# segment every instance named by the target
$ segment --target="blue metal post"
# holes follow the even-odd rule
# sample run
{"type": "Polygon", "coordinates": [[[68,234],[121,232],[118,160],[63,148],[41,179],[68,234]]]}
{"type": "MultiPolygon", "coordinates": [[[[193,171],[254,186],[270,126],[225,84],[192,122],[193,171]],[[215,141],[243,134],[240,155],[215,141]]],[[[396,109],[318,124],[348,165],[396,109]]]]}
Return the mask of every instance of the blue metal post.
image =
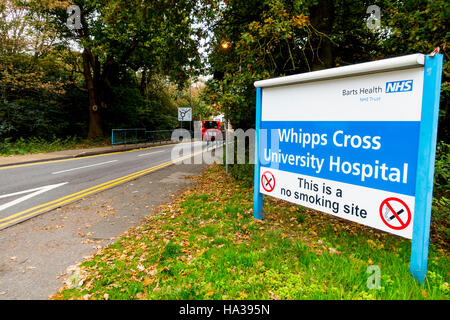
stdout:
{"type": "Polygon", "coordinates": [[[443,60],[442,54],[437,54],[433,57],[425,56],[424,77],[421,120],[419,138],[419,149],[415,195],[415,200],[414,221],[411,250],[410,273],[422,284],[426,278],[428,254],[430,225],[433,192],[434,172],[439,106],[443,60]]]}
{"type": "Polygon", "coordinates": [[[255,152],[254,177],[254,218],[262,220],[263,218],[263,196],[260,192],[260,132],[261,120],[262,98],[262,88],[258,87],[256,93],[256,110],[255,133],[255,152]]]}

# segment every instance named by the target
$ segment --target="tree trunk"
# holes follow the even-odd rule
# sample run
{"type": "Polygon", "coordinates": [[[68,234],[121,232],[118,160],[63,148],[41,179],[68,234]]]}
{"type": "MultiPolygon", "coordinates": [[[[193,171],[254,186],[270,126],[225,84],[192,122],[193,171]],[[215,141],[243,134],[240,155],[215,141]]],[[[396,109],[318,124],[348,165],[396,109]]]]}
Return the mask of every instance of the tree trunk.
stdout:
{"type": "MultiPolygon", "coordinates": [[[[89,125],[88,138],[93,139],[103,137],[102,122],[101,114],[103,109],[107,107],[106,99],[115,77],[118,75],[120,66],[112,56],[108,56],[105,63],[102,66],[97,56],[94,55],[88,47],[85,47],[82,54],[83,62],[83,71],[89,98],[89,125]]],[[[138,43],[139,42],[135,39],[130,45],[118,61],[126,61],[135,49],[138,43]]]]}
{"type": "Polygon", "coordinates": [[[140,91],[141,95],[147,99],[148,97],[148,79],[149,73],[147,69],[145,67],[142,72],[142,75],[140,83],[140,91]]]}
{"type": "Polygon", "coordinates": [[[312,64],[312,70],[320,70],[333,67],[334,61],[332,51],[332,43],[328,37],[331,35],[334,17],[334,6],[332,0],[319,0],[318,4],[309,8],[310,14],[310,20],[313,27],[322,34],[316,34],[312,37],[311,42],[312,46],[314,49],[311,60],[312,64]]]}
{"type": "Polygon", "coordinates": [[[99,66],[96,62],[92,63],[93,57],[89,50],[85,49],[82,54],[83,58],[83,71],[88,93],[89,103],[89,123],[88,138],[93,139],[103,137],[102,122],[101,120],[100,109],[103,104],[98,97],[100,97],[98,87],[92,76],[91,69],[91,65],[94,70],[94,74],[99,73],[94,69],[99,66]]]}

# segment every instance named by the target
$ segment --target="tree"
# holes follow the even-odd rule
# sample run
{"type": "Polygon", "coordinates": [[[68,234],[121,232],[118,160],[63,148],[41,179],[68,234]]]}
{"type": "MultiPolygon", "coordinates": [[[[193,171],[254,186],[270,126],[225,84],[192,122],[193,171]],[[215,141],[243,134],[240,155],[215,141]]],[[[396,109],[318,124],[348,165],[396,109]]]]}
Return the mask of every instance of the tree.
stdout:
{"type": "MultiPolygon", "coordinates": [[[[247,128],[254,126],[255,96],[254,81],[275,77],[351,64],[417,52],[430,53],[438,44],[447,58],[448,31],[446,29],[450,13],[448,1],[440,0],[411,0],[395,1],[391,0],[365,1],[344,0],[340,1],[322,0],[306,0],[302,1],[282,0],[247,1],[239,0],[231,0],[216,8],[216,20],[212,25],[214,34],[210,43],[209,61],[214,78],[208,82],[209,102],[218,106],[225,112],[235,127],[247,128]],[[381,9],[381,28],[375,31],[368,28],[367,23],[369,16],[366,9],[371,5],[378,5],[381,9]],[[230,44],[225,51],[220,44],[225,41],[230,44]]],[[[441,102],[440,137],[448,141],[449,135],[449,59],[445,60],[441,102]]]]}
{"type": "MultiPolygon", "coordinates": [[[[211,43],[210,61],[214,78],[208,84],[212,103],[216,103],[231,121],[234,127],[245,128],[252,127],[254,123],[255,97],[254,81],[267,78],[309,71],[313,68],[320,68],[323,61],[322,53],[323,43],[330,42],[327,35],[322,32],[324,27],[312,25],[309,16],[309,2],[270,0],[252,2],[239,0],[227,1],[225,7],[220,14],[214,30],[214,37],[211,43]],[[230,44],[229,48],[223,49],[220,45],[225,41],[230,44]]],[[[330,66],[332,59],[328,57],[324,66],[330,66]]],[[[321,10],[317,15],[322,14],[321,10]]]]}
{"type": "Polygon", "coordinates": [[[450,19],[450,2],[443,0],[406,0],[402,1],[387,1],[386,6],[383,11],[382,20],[389,31],[389,35],[381,42],[383,55],[387,57],[415,53],[429,53],[439,45],[440,51],[444,56],[444,61],[441,92],[440,113],[438,139],[450,143],[450,58],[448,50],[448,44],[450,40],[450,34],[448,30],[448,22],[450,19]]]}
{"type": "Polygon", "coordinates": [[[311,37],[310,42],[313,49],[310,51],[311,55],[310,57],[312,69],[312,71],[330,68],[334,65],[332,41],[330,37],[332,33],[335,13],[334,14],[335,6],[333,0],[319,0],[309,5],[309,10],[311,26],[315,29],[316,33],[311,33],[311,37]]]}
{"type": "Polygon", "coordinates": [[[6,99],[7,90],[12,91],[19,91],[25,89],[35,89],[49,90],[55,92],[61,92],[62,83],[55,81],[50,81],[45,77],[46,73],[41,67],[39,63],[40,59],[44,59],[51,54],[50,50],[56,38],[54,29],[49,26],[48,22],[48,18],[44,15],[29,12],[25,6],[20,1],[10,0],[0,0],[0,83],[3,99],[6,99]]]}
{"type": "Polygon", "coordinates": [[[197,42],[193,39],[192,18],[196,2],[188,0],[178,1],[173,0],[163,1],[117,0],[74,1],[75,5],[79,6],[81,14],[81,28],[72,30],[66,24],[68,3],[64,2],[55,3],[49,0],[42,1],[32,1],[30,8],[35,12],[45,12],[51,16],[53,24],[58,32],[58,36],[67,48],[76,45],[82,49],[82,69],[85,85],[89,100],[89,138],[95,138],[103,135],[102,124],[102,115],[107,107],[112,87],[119,82],[121,76],[130,68],[136,71],[143,69],[144,80],[149,72],[161,72],[180,82],[188,78],[188,74],[198,66],[199,59],[197,49],[197,42]]]}
{"type": "Polygon", "coordinates": [[[22,1],[12,0],[0,0],[0,134],[0,138],[16,138],[20,136],[26,137],[31,135],[52,136],[51,132],[55,133],[63,131],[67,124],[63,118],[55,122],[56,115],[62,115],[62,105],[58,105],[57,100],[66,93],[66,89],[70,84],[65,62],[57,51],[54,46],[56,39],[56,32],[49,22],[48,16],[43,13],[30,12],[22,1]]]}

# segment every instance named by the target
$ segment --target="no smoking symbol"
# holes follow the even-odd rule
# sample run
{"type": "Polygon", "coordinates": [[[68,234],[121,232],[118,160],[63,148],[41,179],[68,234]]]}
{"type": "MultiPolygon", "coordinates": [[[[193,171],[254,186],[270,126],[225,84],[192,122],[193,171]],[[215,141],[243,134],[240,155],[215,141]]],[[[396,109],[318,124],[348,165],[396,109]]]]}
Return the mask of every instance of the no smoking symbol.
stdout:
{"type": "Polygon", "coordinates": [[[267,171],[265,172],[264,172],[261,178],[261,181],[263,189],[268,192],[272,192],[274,190],[275,186],[275,178],[271,172],[267,171]]]}
{"type": "Polygon", "coordinates": [[[401,230],[406,228],[410,224],[411,220],[411,212],[409,208],[405,202],[398,198],[392,197],[384,200],[381,204],[379,209],[381,218],[384,223],[390,228],[396,230],[401,230]]]}

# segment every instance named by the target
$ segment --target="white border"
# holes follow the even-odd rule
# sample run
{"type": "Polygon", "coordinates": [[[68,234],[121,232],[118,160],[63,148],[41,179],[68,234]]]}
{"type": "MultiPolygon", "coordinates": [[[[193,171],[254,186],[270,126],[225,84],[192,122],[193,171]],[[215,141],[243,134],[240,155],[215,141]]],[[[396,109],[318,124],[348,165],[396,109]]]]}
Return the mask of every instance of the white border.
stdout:
{"type": "Polygon", "coordinates": [[[413,54],[411,55],[386,59],[352,65],[305,73],[283,77],[276,78],[258,81],[254,83],[255,87],[269,87],[314,81],[328,79],[339,78],[372,73],[389,71],[393,70],[424,66],[425,56],[422,54],[413,54]]]}

